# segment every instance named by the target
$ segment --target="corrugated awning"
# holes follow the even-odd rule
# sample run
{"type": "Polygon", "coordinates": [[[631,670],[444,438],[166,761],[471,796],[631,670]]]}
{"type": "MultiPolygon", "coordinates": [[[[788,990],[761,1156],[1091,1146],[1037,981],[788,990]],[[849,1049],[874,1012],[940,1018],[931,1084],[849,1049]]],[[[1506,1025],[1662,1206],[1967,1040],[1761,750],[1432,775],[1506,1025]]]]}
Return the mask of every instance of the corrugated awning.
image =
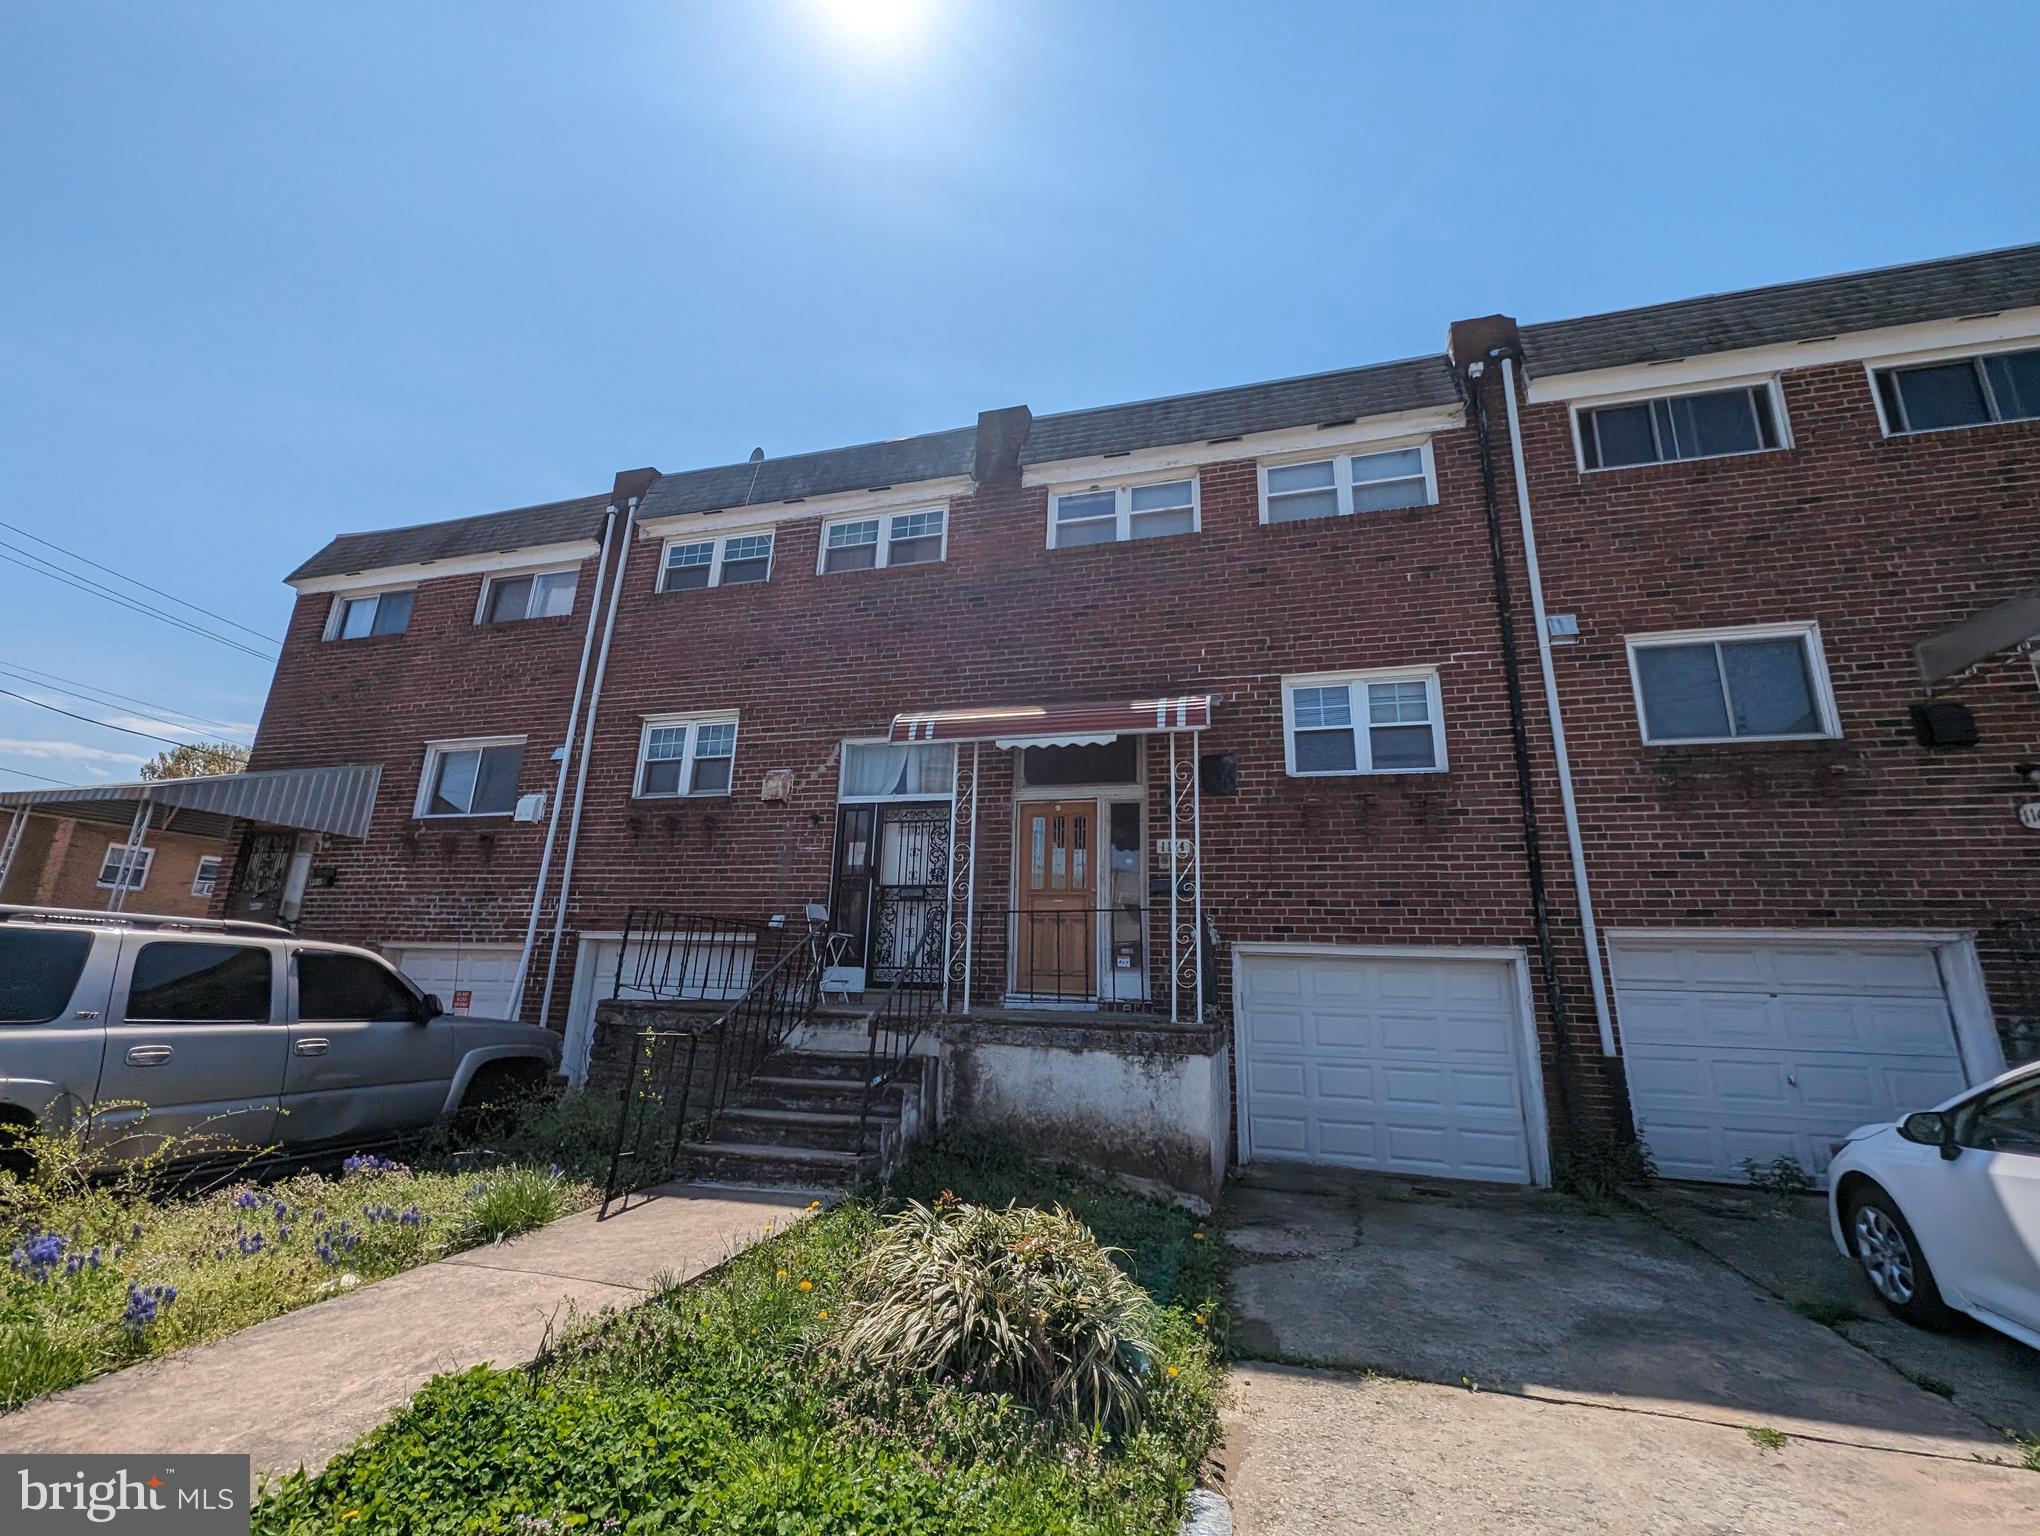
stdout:
{"type": "Polygon", "coordinates": [[[1179,731],[1200,731],[1209,727],[1213,698],[1209,694],[1146,699],[984,707],[904,713],[895,716],[887,736],[890,743],[987,741],[1034,744],[1106,739],[1123,734],[1152,734],[1179,731]]]}
{"type": "Polygon", "coordinates": [[[21,809],[62,816],[66,807],[148,799],[154,806],[275,827],[327,833],[357,839],[366,838],[382,765],[339,765],[150,781],[0,792],[0,809],[21,809]]]}
{"type": "Polygon", "coordinates": [[[1998,654],[2040,639],[2040,586],[1973,615],[1922,641],[1914,648],[1924,682],[1930,689],[1936,684],[1998,654]]]}

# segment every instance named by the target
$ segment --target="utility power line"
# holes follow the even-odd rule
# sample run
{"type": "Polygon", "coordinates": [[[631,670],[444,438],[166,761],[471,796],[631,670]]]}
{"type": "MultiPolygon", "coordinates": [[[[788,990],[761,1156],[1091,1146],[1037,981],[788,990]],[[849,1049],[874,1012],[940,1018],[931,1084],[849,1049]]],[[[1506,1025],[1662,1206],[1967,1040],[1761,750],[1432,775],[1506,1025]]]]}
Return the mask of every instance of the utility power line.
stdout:
{"type": "Polygon", "coordinates": [[[280,644],[279,638],[247,626],[119,571],[52,542],[4,520],[0,520],[0,526],[45,547],[55,550],[71,559],[104,572],[130,584],[258,638],[280,644]]]}
{"type": "Polygon", "coordinates": [[[275,656],[125,595],[92,580],[61,569],[42,557],[0,539],[0,549],[12,549],[16,554],[0,553],[0,560],[16,565],[122,607],[261,660],[274,662],[275,656]]]}
{"type": "Polygon", "coordinates": [[[174,747],[204,747],[206,743],[177,740],[95,719],[69,711],[8,689],[0,688],[0,696],[8,697],[80,722],[94,725],[100,728],[159,742],[174,747]]]}
{"type": "MultiPolygon", "coordinates": [[[[239,729],[229,724],[107,690],[103,694],[83,691],[84,684],[73,688],[61,687],[48,679],[56,676],[18,667],[10,663],[0,662],[0,676],[35,686],[60,695],[110,708],[144,708],[165,722],[183,728],[191,725],[225,732],[223,738],[235,745],[248,746],[233,733],[239,729]]],[[[57,679],[68,683],[77,680],[57,679]]]]}
{"type": "Polygon", "coordinates": [[[0,764],[0,772],[13,774],[61,787],[72,787],[69,781],[59,779],[27,771],[8,765],[0,764]]]}

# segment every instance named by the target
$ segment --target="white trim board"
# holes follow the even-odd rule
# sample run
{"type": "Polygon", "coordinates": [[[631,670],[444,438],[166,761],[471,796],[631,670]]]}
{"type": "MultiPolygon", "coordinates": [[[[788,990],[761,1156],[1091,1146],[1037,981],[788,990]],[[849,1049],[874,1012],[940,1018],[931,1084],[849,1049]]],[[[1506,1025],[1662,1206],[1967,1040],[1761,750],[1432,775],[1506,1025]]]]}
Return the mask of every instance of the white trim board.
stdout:
{"type": "MultiPolygon", "coordinates": [[[[1525,1127],[1532,1185],[1547,1188],[1552,1183],[1549,1119],[1543,1075],[1543,1053],[1537,1025],[1529,957],[1521,947],[1360,945],[1332,943],[1246,941],[1232,944],[1235,1012],[1238,1006],[1240,959],[1258,955],[1365,960],[1468,961],[1506,964],[1513,974],[1518,1010],[1525,1127]]],[[[1235,1129],[1238,1161],[1243,1164],[1251,1160],[1246,1097],[1237,1066],[1235,1070],[1235,1129]]]]}
{"type": "Polygon", "coordinates": [[[560,566],[576,565],[600,553],[601,545],[598,540],[580,540],[442,560],[397,565],[285,583],[301,595],[338,592],[363,596],[369,588],[398,586],[464,575],[487,574],[553,565],[560,566]]]}
{"type": "Polygon", "coordinates": [[[763,503],[706,512],[692,512],[638,520],[639,538],[690,537],[704,539],[720,533],[726,523],[730,531],[757,530],[780,523],[804,519],[868,516],[891,511],[930,510],[975,490],[975,481],[964,475],[928,481],[772,503],[763,503]],[[694,528],[705,531],[689,535],[694,528]]]}
{"type": "Polygon", "coordinates": [[[1191,444],[1138,449],[1127,453],[1039,462],[1022,468],[1023,486],[1074,489],[1089,481],[1141,476],[1169,477],[1168,472],[1219,463],[1256,460],[1265,456],[1294,454],[1306,458],[1329,456],[1363,446],[1411,446],[1435,433],[1460,429],[1466,425],[1464,408],[1456,405],[1397,412],[1334,425],[1295,427],[1191,444]]]}
{"type": "Polygon", "coordinates": [[[1967,318],[1853,332],[1801,341],[1691,356],[1657,363],[1630,364],[1566,374],[1528,377],[1527,398],[1531,404],[1576,400],[1631,392],[1664,393],[1690,386],[1853,361],[1897,361],[1921,352],[1974,350],[1998,344],[2040,340],[2040,305],[1967,318]]]}

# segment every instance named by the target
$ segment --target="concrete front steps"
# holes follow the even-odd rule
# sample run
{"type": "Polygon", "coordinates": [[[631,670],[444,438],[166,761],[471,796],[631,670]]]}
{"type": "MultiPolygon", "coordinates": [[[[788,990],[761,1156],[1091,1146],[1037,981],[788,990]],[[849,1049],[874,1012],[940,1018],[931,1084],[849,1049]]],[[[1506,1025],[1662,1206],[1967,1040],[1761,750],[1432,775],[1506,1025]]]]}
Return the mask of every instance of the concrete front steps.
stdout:
{"type": "Polygon", "coordinates": [[[712,1140],[684,1145],[671,1176],[676,1179],[768,1187],[841,1188],[884,1177],[896,1166],[921,1119],[924,1078],[913,1068],[873,1092],[868,1118],[862,1116],[867,1056],[784,1049],[774,1055],[715,1121],[712,1140]]]}

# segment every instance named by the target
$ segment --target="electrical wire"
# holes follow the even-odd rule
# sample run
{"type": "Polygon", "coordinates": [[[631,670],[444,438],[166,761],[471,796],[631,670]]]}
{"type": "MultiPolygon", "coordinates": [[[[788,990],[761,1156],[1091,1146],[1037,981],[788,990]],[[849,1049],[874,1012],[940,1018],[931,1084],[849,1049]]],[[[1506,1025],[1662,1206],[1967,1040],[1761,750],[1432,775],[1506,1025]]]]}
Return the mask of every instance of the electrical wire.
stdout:
{"type": "Polygon", "coordinates": [[[159,588],[155,587],[41,537],[4,520],[0,520],[0,526],[86,565],[102,571],[130,584],[261,639],[280,644],[279,638],[254,629],[159,588]]]}
{"type": "Polygon", "coordinates": [[[61,787],[73,787],[69,781],[50,777],[14,767],[10,765],[0,764],[0,772],[13,774],[61,787]]]}
{"type": "Polygon", "coordinates": [[[233,734],[238,728],[229,724],[107,690],[103,695],[81,691],[84,685],[74,688],[65,688],[45,679],[55,674],[37,674],[34,669],[20,669],[10,663],[0,662],[0,677],[6,677],[65,696],[109,708],[146,708],[164,722],[180,728],[195,726],[227,733],[221,738],[239,747],[250,745],[233,734]]]}
{"type": "Polygon", "coordinates": [[[0,688],[0,696],[8,697],[80,722],[94,725],[100,728],[159,742],[174,747],[205,747],[206,743],[177,740],[95,719],[69,711],[8,689],[0,688]]]}
{"type": "Polygon", "coordinates": [[[64,572],[45,559],[0,540],[0,549],[14,549],[16,554],[0,553],[0,559],[135,612],[204,638],[259,660],[274,662],[275,656],[161,610],[129,598],[87,578],[64,572]]]}

